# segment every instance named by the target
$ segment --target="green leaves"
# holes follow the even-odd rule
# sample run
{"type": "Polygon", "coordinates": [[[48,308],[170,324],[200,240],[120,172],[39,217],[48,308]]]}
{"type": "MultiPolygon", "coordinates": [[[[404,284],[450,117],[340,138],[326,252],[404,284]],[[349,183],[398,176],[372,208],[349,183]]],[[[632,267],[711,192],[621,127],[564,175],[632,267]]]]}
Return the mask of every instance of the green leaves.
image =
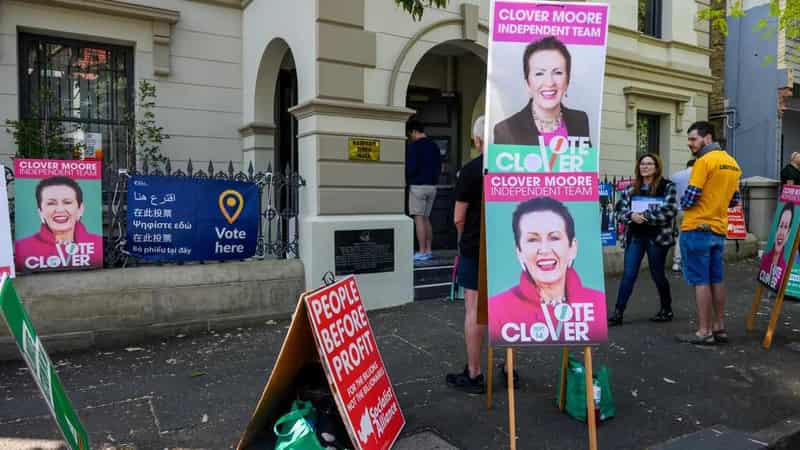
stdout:
{"type": "Polygon", "coordinates": [[[163,133],[164,127],[158,125],[156,121],[156,116],[152,109],[155,107],[156,91],[156,86],[146,80],[141,80],[138,85],[137,96],[137,104],[139,108],[141,119],[136,120],[134,115],[131,119],[135,124],[134,141],[137,151],[137,157],[143,166],[156,169],[163,169],[168,159],[160,152],[160,145],[165,140],[170,139],[169,135],[163,133]]]}
{"type": "Polygon", "coordinates": [[[411,14],[413,20],[416,21],[421,20],[424,10],[425,5],[433,7],[437,7],[441,8],[446,7],[447,0],[395,0],[396,5],[411,14]]]}
{"type": "MultiPolygon", "coordinates": [[[[752,31],[761,35],[761,39],[768,39],[777,33],[783,32],[787,40],[800,39],[800,0],[770,0],[768,6],[768,17],[760,18],[753,27],[752,31]]],[[[727,8],[723,0],[712,0],[710,7],[698,10],[698,20],[709,20],[712,30],[716,30],[724,36],[728,36],[728,19],[745,17],[747,13],[744,9],[742,0],[731,1],[727,8]]],[[[773,55],[764,56],[763,66],[773,64],[778,59],[773,55]]]]}

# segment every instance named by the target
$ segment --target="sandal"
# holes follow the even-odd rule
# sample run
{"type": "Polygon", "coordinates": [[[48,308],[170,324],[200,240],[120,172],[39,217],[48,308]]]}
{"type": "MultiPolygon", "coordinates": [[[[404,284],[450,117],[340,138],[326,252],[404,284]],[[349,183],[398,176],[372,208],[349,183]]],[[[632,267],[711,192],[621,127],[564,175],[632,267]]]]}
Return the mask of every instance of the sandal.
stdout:
{"type": "Polygon", "coordinates": [[[713,345],[716,343],[714,333],[709,333],[708,335],[704,336],[697,335],[696,333],[690,333],[684,334],[676,335],[676,338],[679,342],[692,344],[695,345],[713,345]]]}
{"type": "Polygon", "coordinates": [[[712,333],[716,342],[723,343],[727,343],[728,341],[728,334],[726,330],[724,329],[720,329],[722,330],[712,331],[712,333]]]}

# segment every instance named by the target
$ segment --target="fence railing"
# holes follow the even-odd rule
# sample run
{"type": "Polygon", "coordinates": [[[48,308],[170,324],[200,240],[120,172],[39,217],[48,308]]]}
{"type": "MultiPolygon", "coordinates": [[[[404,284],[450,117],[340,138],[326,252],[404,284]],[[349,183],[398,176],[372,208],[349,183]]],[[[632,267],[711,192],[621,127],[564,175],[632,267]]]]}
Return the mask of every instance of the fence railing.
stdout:
{"type": "MultiPolygon", "coordinates": [[[[274,171],[270,165],[266,172],[256,172],[251,162],[245,171],[236,171],[232,162],[228,163],[226,170],[215,170],[213,163],[209,162],[206,170],[195,169],[192,160],[187,161],[186,170],[178,169],[173,170],[171,161],[167,160],[163,167],[149,167],[146,163],[140,171],[115,170],[111,168],[105,168],[102,182],[104,267],[124,267],[145,264],[125,251],[127,224],[127,180],[133,175],[150,175],[251,182],[257,184],[260,195],[258,237],[256,247],[256,257],[261,259],[268,258],[283,259],[299,257],[299,191],[305,184],[305,180],[288,166],[282,171],[274,171]]],[[[11,217],[12,235],[14,226],[13,171],[6,166],[6,177],[9,193],[9,209],[11,217]]]]}

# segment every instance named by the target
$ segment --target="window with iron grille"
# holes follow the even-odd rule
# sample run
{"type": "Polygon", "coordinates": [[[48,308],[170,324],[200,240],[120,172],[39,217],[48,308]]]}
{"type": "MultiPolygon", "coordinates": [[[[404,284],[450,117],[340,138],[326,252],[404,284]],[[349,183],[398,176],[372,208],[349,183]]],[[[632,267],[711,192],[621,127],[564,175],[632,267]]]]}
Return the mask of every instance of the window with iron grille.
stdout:
{"type": "Polygon", "coordinates": [[[63,138],[63,152],[53,156],[71,158],[75,145],[84,145],[86,133],[101,133],[104,165],[116,168],[135,167],[135,148],[133,144],[134,81],[133,62],[133,49],[129,47],[81,41],[63,38],[19,33],[19,54],[20,120],[46,120],[55,126],[63,138]]]}
{"type": "Polygon", "coordinates": [[[660,117],[656,115],[641,113],[637,113],[637,157],[646,153],[659,154],[660,134],[660,117]]]}

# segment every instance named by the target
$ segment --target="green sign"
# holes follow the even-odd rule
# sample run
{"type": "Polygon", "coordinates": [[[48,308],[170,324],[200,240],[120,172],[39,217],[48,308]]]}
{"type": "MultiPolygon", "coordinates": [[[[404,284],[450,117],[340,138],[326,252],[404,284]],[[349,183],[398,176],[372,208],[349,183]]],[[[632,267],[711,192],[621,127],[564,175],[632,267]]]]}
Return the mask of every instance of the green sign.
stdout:
{"type": "Polygon", "coordinates": [[[785,295],[790,296],[797,298],[800,298],[800,252],[798,252],[792,260],[793,262],[790,273],[788,282],[786,286],[785,295]]]}
{"type": "Polygon", "coordinates": [[[67,444],[71,450],[89,450],[88,436],[75,411],[72,406],[47,354],[25,310],[18,297],[11,280],[4,274],[0,282],[0,311],[17,343],[22,355],[30,370],[67,444]]]}

